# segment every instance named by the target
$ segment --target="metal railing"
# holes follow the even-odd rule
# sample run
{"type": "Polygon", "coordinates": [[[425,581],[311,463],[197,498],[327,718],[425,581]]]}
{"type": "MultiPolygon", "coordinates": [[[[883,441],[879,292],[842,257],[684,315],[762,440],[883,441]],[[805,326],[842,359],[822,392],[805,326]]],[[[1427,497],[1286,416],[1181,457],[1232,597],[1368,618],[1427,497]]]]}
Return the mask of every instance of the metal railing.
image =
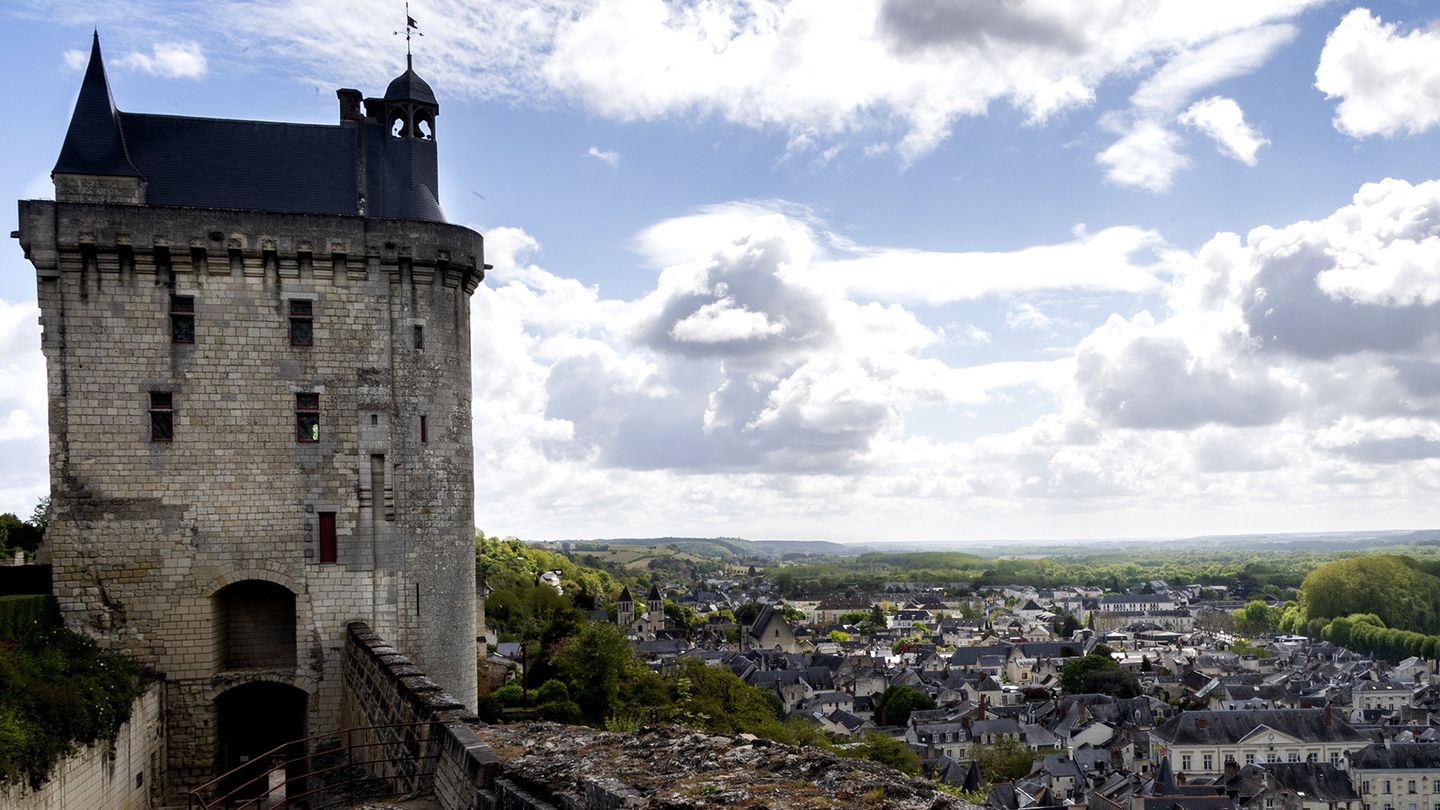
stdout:
{"type": "Polygon", "coordinates": [[[431,792],[438,749],[433,744],[433,721],[367,726],[287,742],[254,758],[190,791],[189,810],[318,810],[354,805],[357,801],[431,792]],[[285,777],[277,784],[272,776],[278,769],[285,777]]]}

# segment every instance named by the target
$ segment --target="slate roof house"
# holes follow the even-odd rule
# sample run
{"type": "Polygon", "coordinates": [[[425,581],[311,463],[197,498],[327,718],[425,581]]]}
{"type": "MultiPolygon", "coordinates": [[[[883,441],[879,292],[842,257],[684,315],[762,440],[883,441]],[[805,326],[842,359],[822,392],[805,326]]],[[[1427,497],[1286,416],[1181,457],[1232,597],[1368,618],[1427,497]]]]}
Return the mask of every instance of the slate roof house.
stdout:
{"type": "Polygon", "coordinates": [[[1203,774],[1214,776],[1222,772],[1228,759],[1244,766],[1267,762],[1326,762],[1338,765],[1353,751],[1363,747],[1369,741],[1335,713],[1324,709],[1273,709],[1250,711],[1195,711],[1182,713],[1151,732],[1151,760],[1157,763],[1168,756],[1178,773],[1191,777],[1203,774]]]}

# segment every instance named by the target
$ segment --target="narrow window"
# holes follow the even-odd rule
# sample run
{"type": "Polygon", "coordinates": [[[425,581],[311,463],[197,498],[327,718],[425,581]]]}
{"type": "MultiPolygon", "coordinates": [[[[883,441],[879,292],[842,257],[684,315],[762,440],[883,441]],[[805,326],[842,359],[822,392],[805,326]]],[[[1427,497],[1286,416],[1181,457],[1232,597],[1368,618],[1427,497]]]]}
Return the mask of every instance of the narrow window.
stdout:
{"type": "Polygon", "coordinates": [[[292,346],[313,346],[313,301],[301,299],[290,299],[289,307],[290,342],[292,346]]]}
{"type": "Polygon", "coordinates": [[[152,442],[171,442],[173,438],[173,420],[174,414],[172,392],[150,392],[149,396],[150,432],[152,442]]]}
{"type": "Polygon", "coordinates": [[[334,563],[337,559],[336,512],[320,512],[319,517],[319,563],[334,563]]]}
{"type": "Polygon", "coordinates": [[[415,325],[413,329],[414,349],[421,352],[424,348],[424,327],[421,325],[415,325]]]}
{"type": "Polygon", "coordinates": [[[319,393],[296,393],[296,417],[297,441],[304,443],[319,442],[319,425],[320,421],[319,404],[319,393]]]}
{"type": "Polygon", "coordinates": [[[194,304],[193,296],[170,295],[170,319],[172,339],[172,343],[183,344],[193,344],[195,335],[194,304]]]}
{"type": "Polygon", "coordinates": [[[423,444],[428,442],[428,419],[426,415],[420,415],[420,440],[423,444]]]}

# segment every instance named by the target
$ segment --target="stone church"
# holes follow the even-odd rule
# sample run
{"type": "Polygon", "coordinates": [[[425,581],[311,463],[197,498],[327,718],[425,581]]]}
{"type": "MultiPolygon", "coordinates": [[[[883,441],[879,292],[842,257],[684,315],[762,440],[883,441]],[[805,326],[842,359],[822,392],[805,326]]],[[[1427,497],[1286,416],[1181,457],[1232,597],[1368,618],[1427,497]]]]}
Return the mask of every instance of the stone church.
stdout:
{"type": "Polygon", "coordinates": [[[446,222],[437,199],[437,96],[409,65],[379,99],[341,88],[336,124],[312,125],[122,112],[111,96],[97,36],[53,175],[56,199],[20,201],[18,238],[36,273],[47,373],[52,508],[45,546],[66,624],[137,658],[164,678],[168,771],[173,788],[187,788],[283,742],[341,727],[341,654],[347,622],[364,621],[463,704],[474,707],[476,680],[470,297],[485,276],[481,234],[446,222]]]}

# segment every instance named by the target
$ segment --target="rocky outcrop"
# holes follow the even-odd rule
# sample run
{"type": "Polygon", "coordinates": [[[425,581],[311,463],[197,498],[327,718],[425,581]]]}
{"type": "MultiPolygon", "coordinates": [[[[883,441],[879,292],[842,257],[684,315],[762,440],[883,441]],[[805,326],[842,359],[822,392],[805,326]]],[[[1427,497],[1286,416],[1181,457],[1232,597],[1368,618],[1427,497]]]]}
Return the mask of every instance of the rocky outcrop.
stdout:
{"type": "Polygon", "coordinates": [[[477,735],[502,760],[504,773],[496,792],[511,792],[519,801],[514,806],[600,809],[621,808],[681,809],[727,807],[748,810],[787,810],[791,808],[893,808],[897,810],[973,810],[973,806],[938,791],[932,783],[910,777],[877,763],[778,744],[748,735],[716,735],[675,727],[647,727],[629,734],[548,723],[477,727],[477,735]]]}

